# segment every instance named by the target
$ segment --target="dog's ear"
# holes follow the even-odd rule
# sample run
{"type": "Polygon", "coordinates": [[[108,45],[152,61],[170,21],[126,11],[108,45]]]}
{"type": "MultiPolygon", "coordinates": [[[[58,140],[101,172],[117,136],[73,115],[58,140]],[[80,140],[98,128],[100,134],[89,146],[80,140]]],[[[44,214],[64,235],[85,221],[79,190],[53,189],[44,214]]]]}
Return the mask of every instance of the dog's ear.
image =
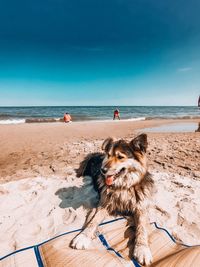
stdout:
{"type": "Polygon", "coordinates": [[[102,146],[102,150],[106,152],[108,152],[114,140],[114,139],[110,137],[111,138],[107,138],[103,143],[102,146]]]}
{"type": "Polygon", "coordinates": [[[147,135],[145,134],[141,134],[135,138],[132,141],[131,139],[130,145],[132,149],[136,151],[140,151],[144,153],[146,153],[147,147],[148,146],[147,139],[147,135]]]}

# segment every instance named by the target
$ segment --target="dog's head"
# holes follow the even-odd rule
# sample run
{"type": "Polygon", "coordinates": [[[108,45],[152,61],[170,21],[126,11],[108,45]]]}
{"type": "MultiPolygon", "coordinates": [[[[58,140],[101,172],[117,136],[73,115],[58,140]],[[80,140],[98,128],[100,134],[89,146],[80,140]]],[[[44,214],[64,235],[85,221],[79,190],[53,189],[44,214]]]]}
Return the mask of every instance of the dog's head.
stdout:
{"type": "Polygon", "coordinates": [[[115,141],[111,138],[106,139],[103,144],[102,148],[106,154],[102,164],[101,172],[105,179],[105,184],[109,186],[111,185],[116,186],[132,186],[140,182],[142,178],[143,178],[147,171],[146,155],[147,145],[147,134],[141,134],[129,142],[122,140],[115,141]]]}

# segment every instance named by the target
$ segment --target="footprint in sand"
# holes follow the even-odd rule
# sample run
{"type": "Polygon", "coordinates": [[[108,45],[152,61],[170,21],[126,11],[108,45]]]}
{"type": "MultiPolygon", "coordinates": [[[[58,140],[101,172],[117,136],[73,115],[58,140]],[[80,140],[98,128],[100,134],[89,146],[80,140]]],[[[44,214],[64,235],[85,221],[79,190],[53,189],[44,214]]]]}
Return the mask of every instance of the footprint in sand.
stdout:
{"type": "Polygon", "coordinates": [[[21,190],[25,191],[30,189],[31,187],[31,185],[26,182],[25,183],[19,184],[18,189],[21,190]]]}
{"type": "Polygon", "coordinates": [[[54,221],[53,216],[51,216],[47,215],[46,217],[38,222],[41,229],[42,230],[44,231],[48,231],[49,236],[50,235],[54,233],[55,224],[54,221]]]}
{"type": "Polygon", "coordinates": [[[17,249],[17,245],[15,240],[14,239],[13,234],[10,239],[9,237],[9,241],[2,240],[2,242],[1,240],[2,244],[4,244],[2,248],[1,249],[1,255],[5,255],[11,252],[16,250],[17,249]]]}
{"type": "Polygon", "coordinates": [[[77,215],[76,211],[72,208],[67,208],[69,209],[65,209],[65,212],[62,217],[63,221],[63,223],[67,225],[72,223],[76,220],[77,216],[77,215]]]}
{"type": "Polygon", "coordinates": [[[163,216],[167,217],[168,220],[169,218],[170,220],[171,216],[167,211],[156,205],[155,208],[158,212],[159,210],[159,213],[163,216]]]}
{"type": "Polygon", "coordinates": [[[22,246],[27,246],[25,245],[37,242],[37,237],[40,237],[41,228],[39,224],[36,224],[29,222],[29,224],[25,225],[17,230],[14,235],[14,240],[16,240],[16,247],[17,249],[22,246]]]}
{"type": "Polygon", "coordinates": [[[2,186],[0,186],[0,195],[4,195],[9,194],[9,191],[2,186]]]}

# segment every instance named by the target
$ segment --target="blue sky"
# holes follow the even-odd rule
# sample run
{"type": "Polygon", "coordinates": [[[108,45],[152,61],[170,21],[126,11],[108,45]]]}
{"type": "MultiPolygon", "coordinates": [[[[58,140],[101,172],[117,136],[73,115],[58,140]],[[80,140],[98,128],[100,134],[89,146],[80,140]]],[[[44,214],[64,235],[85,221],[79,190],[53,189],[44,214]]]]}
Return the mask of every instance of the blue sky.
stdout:
{"type": "Polygon", "coordinates": [[[185,1],[181,0],[174,1],[154,0],[97,0],[72,0],[51,0],[19,1],[0,1],[0,106],[15,105],[149,105],[195,105],[200,91],[200,18],[199,14],[200,4],[198,0],[185,1]]]}

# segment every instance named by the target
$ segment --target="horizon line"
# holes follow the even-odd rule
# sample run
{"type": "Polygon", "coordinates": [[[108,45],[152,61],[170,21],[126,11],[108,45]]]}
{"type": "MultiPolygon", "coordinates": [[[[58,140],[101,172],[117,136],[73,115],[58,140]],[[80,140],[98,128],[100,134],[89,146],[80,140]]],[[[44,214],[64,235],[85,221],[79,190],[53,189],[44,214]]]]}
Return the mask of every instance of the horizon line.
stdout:
{"type": "Polygon", "coordinates": [[[196,105],[26,105],[28,106],[22,105],[15,105],[1,106],[0,104],[0,108],[19,107],[23,108],[23,107],[27,108],[25,107],[199,107],[196,105]]]}

